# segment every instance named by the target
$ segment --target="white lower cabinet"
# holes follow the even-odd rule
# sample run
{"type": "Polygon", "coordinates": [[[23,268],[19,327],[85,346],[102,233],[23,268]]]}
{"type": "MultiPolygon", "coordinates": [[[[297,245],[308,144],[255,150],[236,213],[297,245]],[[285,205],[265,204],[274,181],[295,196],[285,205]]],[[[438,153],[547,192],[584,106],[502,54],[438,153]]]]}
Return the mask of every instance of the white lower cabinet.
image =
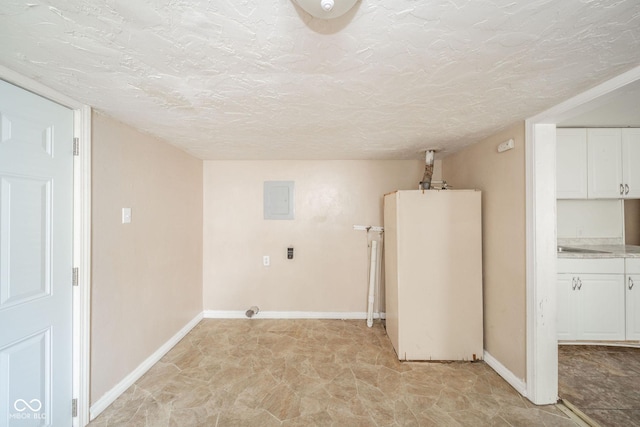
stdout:
{"type": "Polygon", "coordinates": [[[640,340],[640,274],[627,275],[626,290],[626,340],[640,340]]]}
{"type": "Polygon", "coordinates": [[[558,259],[557,301],[557,332],[559,340],[625,340],[625,288],[624,259],[558,259]]]}
{"type": "Polygon", "coordinates": [[[626,276],[625,281],[626,303],[626,340],[640,340],[640,259],[626,259],[626,276]]]}
{"type": "Polygon", "coordinates": [[[574,309],[578,306],[573,297],[573,286],[575,282],[575,275],[571,274],[558,274],[557,287],[557,336],[558,340],[570,340],[574,339],[575,333],[574,309]]]}
{"type": "Polygon", "coordinates": [[[621,309],[625,304],[624,274],[560,274],[559,280],[558,311],[558,339],[565,340],[625,340],[625,312],[621,309]]]}

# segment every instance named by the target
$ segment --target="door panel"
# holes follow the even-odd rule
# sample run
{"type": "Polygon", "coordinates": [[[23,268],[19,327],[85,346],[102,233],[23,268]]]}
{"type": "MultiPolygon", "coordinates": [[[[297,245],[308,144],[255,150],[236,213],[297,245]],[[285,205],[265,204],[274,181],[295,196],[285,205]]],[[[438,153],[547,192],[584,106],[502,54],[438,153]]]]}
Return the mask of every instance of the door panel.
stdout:
{"type": "Polygon", "coordinates": [[[626,340],[640,340],[640,274],[630,274],[626,279],[625,287],[626,289],[626,340]]]}
{"type": "Polygon", "coordinates": [[[623,308],[625,304],[624,275],[620,274],[609,275],[602,274],[600,275],[580,275],[581,285],[578,294],[579,313],[578,318],[580,320],[578,339],[583,340],[625,340],[625,314],[623,308]]]}
{"type": "Polygon", "coordinates": [[[73,112],[62,106],[0,80],[0,326],[0,426],[71,426],[72,370],[72,302],[73,112]]]}
{"type": "Polygon", "coordinates": [[[575,339],[576,334],[574,322],[574,309],[573,304],[575,295],[575,291],[573,288],[575,276],[571,274],[558,274],[557,289],[557,336],[559,340],[570,340],[575,339]]]}
{"type": "Polygon", "coordinates": [[[2,271],[0,278],[0,309],[16,304],[24,303],[36,298],[50,295],[51,282],[51,180],[36,178],[13,177],[6,175],[0,178],[0,203],[2,207],[0,214],[0,251],[2,271]],[[11,245],[12,241],[21,243],[11,245]]]}
{"type": "Polygon", "coordinates": [[[622,196],[620,185],[622,184],[622,164],[621,133],[620,129],[587,129],[587,135],[588,141],[587,145],[588,149],[588,198],[621,198],[622,196]]]}
{"type": "Polygon", "coordinates": [[[9,403],[8,425],[47,425],[46,420],[51,419],[51,386],[50,382],[51,374],[51,329],[49,328],[9,344],[0,350],[0,369],[8,374],[7,383],[12,385],[11,390],[4,391],[4,386],[0,395],[4,401],[9,403]]]}
{"type": "Polygon", "coordinates": [[[557,162],[556,186],[558,199],[587,199],[587,134],[586,129],[557,129],[556,156],[557,162]]]}

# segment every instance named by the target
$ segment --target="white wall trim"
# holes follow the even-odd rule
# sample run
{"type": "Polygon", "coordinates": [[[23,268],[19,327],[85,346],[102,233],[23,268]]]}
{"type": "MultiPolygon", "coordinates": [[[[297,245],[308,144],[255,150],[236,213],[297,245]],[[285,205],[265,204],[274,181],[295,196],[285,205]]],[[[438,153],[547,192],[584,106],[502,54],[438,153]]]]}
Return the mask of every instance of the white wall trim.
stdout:
{"type": "Polygon", "coordinates": [[[90,330],[91,254],[91,108],[38,82],[0,65],[0,78],[22,88],[73,110],[74,128],[74,137],[79,137],[80,153],[74,160],[73,207],[74,224],[73,235],[73,265],[79,268],[78,287],[73,290],[73,347],[72,354],[73,362],[72,394],[78,401],[78,417],[73,418],[72,424],[74,427],[87,425],[89,421],[90,357],[90,330]]]}
{"type": "Polygon", "coordinates": [[[485,349],[484,354],[484,361],[517,391],[525,397],[527,397],[527,386],[524,380],[519,378],[490,354],[485,349]]]}
{"type": "Polygon", "coordinates": [[[76,129],[75,134],[79,139],[79,155],[74,161],[74,266],[78,267],[78,285],[74,290],[74,356],[74,398],[78,399],[78,417],[74,419],[74,426],[84,426],[89,423],[90,387],[90,377],[91,295],[91,150],[91,121],[92,113],[90,107],[85,106],[80,109],[74,111],[74,117],[76,129]]]}
{"type": "Polygon", "coordinates": [[[204,313],[200,313],[195,317],[144,361],[136,368],[124,378],[115,386],[96,401],[90,408],[90,419],[93,420],[118,398],[118,397],[132,385],[154,365],[201,321],[204,313]]]}
{"type": "Polygon", "coordinates": [[[72,109],[79,110],[87,106],[79,102],[44,85],[36,81],[26,77],[12,70],[0,65],[0,78],[17,86],[19,86],[40,96],[44,97],[72,109]]]}
{"type": "MultiPolygon", "coordinates": [[[[353,320],[366,320],[367,316],[367,312],[314,312],[292,311],[261,311],[251,319],[330,319],[353,320]]],[[[204,310],[204,318],[213,319],[246,319],[245,311],[215,310],[204,310]]],[[[385,313],[374,313],[374,318],[378,319],[385,318],[385,313]]]]}
{"type": "Polygon", "coordinates": [[[527,200],[526,211],[526,309],[527,363],[526,367],[527,379],[527,396],[534,404],[551,404],[556,402],[558,393],[557,357],[556,304],[556,217],[556,180],[555,151],[556,129],[554,124],[533,124],[527,121],[526,126],[526,174],[527,178],[526,193],[527,200]]]}
{"type": "Polygon", "coordinates": [[[556,308],[555,277],[551,277],[556,270],[556,242],[550,242],[555,238],[556,216],[555,205],[549,206],[549,194],[544,194],[549,188],[549,183],[553,180],[553,195],[555,199],[555,135],[549,134],[551,128],[555,128],[555,124],[591,108],[586,104],[593,101],[597,103],[604,102],[611,92],[640,79],[640,65],[600,85],[570,99],[526,120],[526,133],[525,137],[526,151],[525,159],[526,171],[526,261],[527,268],[526,281],[526,317],[527,329],[526,338],[527,358],[526,396],[535,404],[554,403],[557,396],[557,337],[549,335],[555,330],[556,308]]]}

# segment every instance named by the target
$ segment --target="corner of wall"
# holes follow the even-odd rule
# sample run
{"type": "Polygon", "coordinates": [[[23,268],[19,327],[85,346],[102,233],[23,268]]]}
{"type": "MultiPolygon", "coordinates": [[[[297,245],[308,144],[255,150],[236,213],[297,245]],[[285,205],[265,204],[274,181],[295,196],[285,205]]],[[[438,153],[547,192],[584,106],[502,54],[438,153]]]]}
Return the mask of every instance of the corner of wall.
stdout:
{"type": "Polygon", "coordinates": [[[485,349],[497,361],[517,378],[526,378],[526,252],[525,189],[526,184],[525,167],[525,122],[520,122],[508,128],[463,149],[443,159],[443,178],[456,189],[474,188],[482,191],[484,321],[485,349]],[[514,138],[514,148],[498,154],[497,145],[514,138]]]}

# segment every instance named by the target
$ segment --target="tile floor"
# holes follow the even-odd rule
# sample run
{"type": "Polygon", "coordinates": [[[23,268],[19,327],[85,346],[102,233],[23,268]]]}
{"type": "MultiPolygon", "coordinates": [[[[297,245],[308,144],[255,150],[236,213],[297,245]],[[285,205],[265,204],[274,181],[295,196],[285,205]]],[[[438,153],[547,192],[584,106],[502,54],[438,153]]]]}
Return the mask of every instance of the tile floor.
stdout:
{"type": "Polygon", "coordinates": [[[555,406],[536,407],[523,398],[483,362],[425,363],[399,363],[380,321],[369,330],[365,321],[316,320],[243,320],[203,320],[175,347],[97,418],[91,423],[90,427],[124,426],[433,426],[575,426],[573,422],[555,406]]]}
{"type": "Polygon", "coordinates": [[[634,348],[599,346],[592,346],[560,345],[559,350],[559,393],[560,397],[567,400],[591,418],[603,426],[640,426],[640,348],[634,348]]]}

